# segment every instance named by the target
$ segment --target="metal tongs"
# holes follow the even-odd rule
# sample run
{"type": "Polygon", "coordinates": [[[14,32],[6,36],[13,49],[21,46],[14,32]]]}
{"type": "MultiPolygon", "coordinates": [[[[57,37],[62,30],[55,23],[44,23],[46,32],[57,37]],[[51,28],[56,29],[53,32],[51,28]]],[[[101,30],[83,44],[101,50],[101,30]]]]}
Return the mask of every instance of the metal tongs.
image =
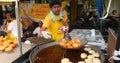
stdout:
{"type": "Polygon", "coordinates": [[[69,33],[67,32],[66,31],[65,38],[69,41],[72,39],[69,33]]]}
{"type": "MultiPolygon", "coordinates": [[[[68,30],[65,34],[65,39],[67,39],[69,41],[72,39],[69,33],[68,34],[68,30]]],[[[66,54],[67,48],[66,50],[65,48],[63,53],[62,58],[64,58],[65,52],[66,54]]]]}

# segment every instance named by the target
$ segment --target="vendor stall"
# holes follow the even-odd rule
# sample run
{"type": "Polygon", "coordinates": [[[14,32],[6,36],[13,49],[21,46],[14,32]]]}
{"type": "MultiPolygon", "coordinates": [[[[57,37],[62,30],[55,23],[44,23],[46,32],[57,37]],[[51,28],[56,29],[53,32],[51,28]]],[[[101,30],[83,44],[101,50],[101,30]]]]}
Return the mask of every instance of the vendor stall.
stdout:
{"type": "MultiPolygon", "coordinates": [[[[23,50],[22,49],[21,37],[20,33],[21,35],[20,30],[20,24],[19,19],[18,6],[18,0],[0,0],[0,2],[15,2],[15,10],[16,16],[15,14],[17,22],[16,24],[17,26],[16,25],[18,32],[18,36],[16,40],[16,37],[14,41],[14,39],[12,40],[8,38],[10,37],[6,36],[1,36],[1,39],[0,44],[1,42],[0,48],[1,46],[0,54],[1,58],[0,56],[0,63],[10,63],[21,55],[23,54],[22,51],[24,51],[24,53],[29,50],[30,49],[32,48],[28,46],[28,48],[25,46],[23,50]],[[6,60],[7,58],[7,62],[6,60]],[[28,49],[25,49],[26,48],[28,49]]],[[[7,35],[9,35],[8,33],[7,35]]]]}
{"type": "MultiPolygon", "coordinates": [[[[21,35],[20,29],[20,25],[18,8],[18,1],[16,0],[16,5],[15,7],[17,20],[18,36],[18,38],[12,41],[9,39],[8,38],[10,37],[4,36],[6,37],[0,36],[0,48],[1,47],[2,47],[1,45],[5,45],[7,44],[7,46],[0,50],[0,63],[24,63],[26,62],[21,62],[20,58],[21,59],[25,59],[21,57],[28,53],[29,57],[27,57],[27,60],[31,62],[29,63],[39,63],[37,62],[44,63],[65,63],[67,60],[70,63],[79,63],[83,62],[90,63],[105,63],[105,53],[103,53],[103,49],[104,51],[107,47],[107,45],[100,31],[99,30],[91,29],[73,29],[70,33],[70,39],[66,39],[66,36],[62,39],[59,41],[48,40],[44,41],[44,38],[38,37],[31,37],[26,39],[25,43],[21,41],[21,38],[20,33],[21,35]],[[11,47],[15,48],[11,50],[9,49],[6,50],[6,47],[11,47]],[[15,41],[18,40],[18,42],[15,41]],[[26,52],[30,51],[29,52],[29,53],[26,52]],[[60,43],[63,42],[62,44],[60,43]],[[7,58],[7,62],[6,60],[7,58]],[[7,43],[6,42],[7,40],[7,43]]],[[[20,3],[20,8],[21,6],[20,13],[23,17],[24,15],[22,14],[31,13],[27,15],[27,18],[31,18],[31,22],[33,21],[37,21],[36,22],[40,19],[34,20],[32,20],[33,18],[31,17],[38,17],[36,18],[42,17],[42,20],[45,16],[47,10],[47,12],[50,10],[48,6],[48,4],[43,5],[39,4],[33,4],[31,7],[31,9],[26,9],[29,8],[29,4],[24,3],[20,3]],[[45,12],[44,17],[41,13],[40,15],[39,12],[43,12],[44,10],[45,12]],[[36,7],[41,8],[45,8],[41,10],[42,9],[36,9],[36,7]],[[24,7],[24,5],[27,6],[28,4],[28,7],[24,7]],[[29,11],[29,12],[26,11],[30,10],[29,11]],[[38,12],[35,12],[36,11],[38,12]],[[36,15],[38,16],[35,16],[36,15]]],[[[106,17],[106,16],[102,18],[99,19],[102,19],[106,17]]],[[[64,2],[65,3],[64,6],[67,4],[64,2]]]]}
{"type": "MultiPolygon", "coordinates": [[[[17,23],[17,27],[16,25],[18,32],[18,36],[16,40],[16,37],[14,42],[14,38],[13,41],[10,41],[8,38],[10,37],[6,36],[5,37],[1,36],[0,38],[2,38],[2,40],[0,42],[1,44],[0,45],[0,48],[2,48],[2,50],[0,50],[0,57],[1,55],[0,59],[0,63],[11,63],[12,62],[23,55],[27,52],[33,48],[34,48],[35,45],[31,45],[29,42],[27,45],[21,42],[21,38],[20,25],[19,11],[18,8],[19,10],[18,4],[18,0],[8,0],[10,1],[6,0],[2,1],[4,0],[0,0],[0,2],[15,2],[15,10],[17,23]],[[5,43],[6,44],[10,44],[14,45],[14,46],[13,50],[11,47],[10,49],[8,52],[4,52],[6,51],[6,47],[9,47],[9,45],[3,48],[3,46],[1,46],[2,45],[5,43]],[[6,40],[10,42],[6,42],[3,40],[6,40]],[[8,61],[5,60],[8,58],[9,58],[8,60],[8,61]],[[6,56],[10,56],[8,57],[6,56]],[[10,59],[9,57],[11,57],[10,59]],[[15,43],[15,46],[14,44],[15,43]]],[[[63,4],[63,8],[66,4],[66,3],[65,1],[63,4]]],[[[46,8],[48,8],[48,3],[47,6],[46,8]]],[[[43,6],[45,7],[44,4],[43,6]]],[[[35,5],[37,5],[36,3],[35,5]]],[[[49,11],[48,9],[47,11],[49,11]]],[[[43,38],[42,40],[44,40],[43,38]]]]}

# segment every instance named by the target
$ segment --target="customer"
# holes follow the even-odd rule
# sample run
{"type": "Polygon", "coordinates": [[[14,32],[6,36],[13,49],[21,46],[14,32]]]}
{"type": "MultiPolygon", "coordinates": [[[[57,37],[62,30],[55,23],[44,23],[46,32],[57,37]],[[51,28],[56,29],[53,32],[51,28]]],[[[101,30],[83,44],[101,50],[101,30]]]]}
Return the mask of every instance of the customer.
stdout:
{"type": "MultiPolygon", "coordinates": [[[[14,36],[15,38],[18,38],[18,28],[17,28],[17,21],[14,13],[13,14],[11,14],[11,20],[13,22],[9,23],[7,30],[5,30],[7,33],[9,38],[12,39],[13,36],[14,36]],[[10,33],[12,33],[12,35],[10,33]],[[12,35],[14,35],[12,36],[12,35]],[[9,36],[10,36],[10,37],[9,36]]],[[[22,38],[22,25],[20,24],[21,39],[22,38]]]]}
{"type": "Polygon", "coordinates": [[[6,11],[5,14],[5,19],[2,21],[4,21],[3,24],[3,29],[7,29],[7,27],[11,21],[11,12],[10,11],[6,11]]]}
{"type": "Polygon", "coordinates": [[[43,37],[48,39],[51,38],[58,41],[59,40],[63,38],[64,37],[64,33],[68,31],[68,24],[67,19],[68,21],[67,13],[63,10],[62,10],[61,6],[61,2],[57,1],[59,0],[55,0],[51,2],[50,5],[51,10],[47,16],[45,17],[41,31],[41,32],[43,36],[43,37]]]}

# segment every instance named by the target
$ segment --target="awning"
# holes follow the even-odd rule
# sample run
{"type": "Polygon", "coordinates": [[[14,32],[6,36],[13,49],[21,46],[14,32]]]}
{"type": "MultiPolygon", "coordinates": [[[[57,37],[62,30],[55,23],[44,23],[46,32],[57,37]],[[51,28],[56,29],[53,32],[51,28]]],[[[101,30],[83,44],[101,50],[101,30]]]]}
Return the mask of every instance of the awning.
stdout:
{"type": "Polygon", "coordinates": [[[1,2],[0,0],[0,5],[11,5],[13,3],[9,2],[1,2]]]}
{"type": "Polygon", "coordinates": [[[15,0],[0,0],[0,2],[15,2],[15,0]]]}

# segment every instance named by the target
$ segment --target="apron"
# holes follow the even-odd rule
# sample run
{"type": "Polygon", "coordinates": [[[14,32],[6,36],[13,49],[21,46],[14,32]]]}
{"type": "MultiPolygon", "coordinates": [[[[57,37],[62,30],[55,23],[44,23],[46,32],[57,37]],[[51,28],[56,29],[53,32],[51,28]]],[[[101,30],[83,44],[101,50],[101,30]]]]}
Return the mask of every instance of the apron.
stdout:
{"type": "MultiPolygon", "coordinates": [[[[62,22],[57,19],[54,20],[56,21],[52,21],[50,27],[52,29],[48,29],[51,33],[52,34],[52,38],[57,41],[63,38],[64,38],[64,32],[60,32],[59,30],[61,26],[63,26],[62,22]]],[[[59,16],[55,17],[58,18],[59,18],[59,16]]]]}

